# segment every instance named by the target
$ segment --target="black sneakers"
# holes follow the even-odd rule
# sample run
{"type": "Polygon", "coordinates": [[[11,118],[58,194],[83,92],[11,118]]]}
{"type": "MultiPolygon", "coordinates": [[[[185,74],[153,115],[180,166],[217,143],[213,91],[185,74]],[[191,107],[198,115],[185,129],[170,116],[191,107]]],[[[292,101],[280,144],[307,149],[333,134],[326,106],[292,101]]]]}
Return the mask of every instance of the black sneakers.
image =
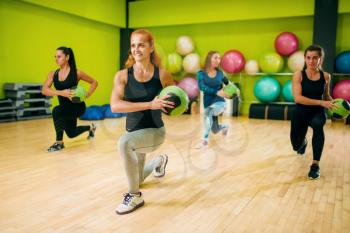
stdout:
{"type": "Polygon", "coordinates": [[[64,148],[64,144],[62,143],[55,142],[52,146],[49,147],[47,151],[50,152],[58,151],[64,148]]]}
{"type": "Polygon", "coordinates": [[[305,138],[303,143],[301,147],[297,150],[297,154],[303,155],[305,152],[308,142],[306,138],[305,138]]]}
{"type": "Polygon", "coordinates": [[[313,164],[310,166],[310,170],[308,174],[308,178],[312,180],[314,179],[318,179],[320,176],[320,169],[318,165],[319,164],[313,164]]]}

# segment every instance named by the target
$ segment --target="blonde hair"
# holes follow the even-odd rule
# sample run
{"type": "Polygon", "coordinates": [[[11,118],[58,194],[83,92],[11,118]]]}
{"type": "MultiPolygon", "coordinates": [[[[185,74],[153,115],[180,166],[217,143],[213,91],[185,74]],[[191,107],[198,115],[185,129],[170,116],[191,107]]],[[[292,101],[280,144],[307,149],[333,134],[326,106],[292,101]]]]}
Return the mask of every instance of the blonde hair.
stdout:
{"type": "Polygon", "coordinates": [[[213,55],[216,54],[220,54],[216,51],[209,51],[206,57],[205,62],[203,68],[204,71],[208,72],[211,66],[211,60],[213,55]]]}
{"type": "MultiPolygon", "coordinates": [[[[150,56],[150,60],[152,64],[156,66],[161,67],[161,59],[157,53],[154,44],[154,38],[152,34],[148,30],[142,29],[137,29],[131,33],[130,40],[134,34],[140,34],[144,35],[147,41],[154,49],[150,56]]],[[[125,68],[127,68],[131,67],[135,64],[135,60],[132,55],[131,52],[131,50],[129,50],[129,54],[126,62],[125,63],[125,68]]]]}

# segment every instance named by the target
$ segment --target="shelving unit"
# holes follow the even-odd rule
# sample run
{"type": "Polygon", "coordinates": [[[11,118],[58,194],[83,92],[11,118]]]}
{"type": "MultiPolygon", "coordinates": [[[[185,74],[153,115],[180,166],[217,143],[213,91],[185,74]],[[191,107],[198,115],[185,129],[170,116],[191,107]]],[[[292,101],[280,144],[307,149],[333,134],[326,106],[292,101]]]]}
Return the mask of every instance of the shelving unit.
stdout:
{"type": "MultiPolygon", "coordinates": [[[[264,103],[257,101],[250,101],[249,112],[249,118],[262,119],[286,120],[291,120],[291,113],[295,107],[295,103],[293,102],[277,101],[279,102],[264,103]]],[[[234,75],[228,75],[233,78],[239,79],[238,83],[242,86],[243,79],[247,76],[254,78],[260,78],[264,76],[272,76],[272,77],[276,76],[280,77],[285,76],[290,77],[294,74],[290,72],[268,73],[262,72],[258,72],[253,74],[249,74],[242,72],[234,75]]]]}
{"type": "Polygon", "coordinates": [[[50,108],[52,104],[51,105],[50,97],[45,96],[41,94],[42,84],[36,83],[5,83],[4,86],[5,94],[6,98],[10,99],[12,102],[16,117],[17,120],[32,119],[51,117],[51,112],[50,108]]]}
{"type": "Polygon", "coordinates": [[[16,108],[14,105],[13,101],[10,99],[4,99],[0,100],[0,122],[5,122],[12,121],[16,120],[16,108]]]}

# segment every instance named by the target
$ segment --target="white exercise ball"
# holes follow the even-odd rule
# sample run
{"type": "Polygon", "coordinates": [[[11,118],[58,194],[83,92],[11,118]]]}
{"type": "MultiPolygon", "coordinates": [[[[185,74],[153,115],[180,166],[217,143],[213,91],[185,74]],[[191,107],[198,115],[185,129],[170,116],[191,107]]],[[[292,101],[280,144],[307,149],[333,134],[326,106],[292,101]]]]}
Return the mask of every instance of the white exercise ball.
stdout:
{"type": "Polygon", "coordinates": [[[190,36],[181,36],[177,38],[176,45],[176,52],[183,56],[184,56],[193,52],[194,50],[194,43],[190,36]]]}
{"type": "Polygon", "coordinates": [[[305,61],[304,56],[304,52],[302,51],[298,51],[294,53],[288,58],[288,65],[289,69],[293,72],[300,71],[303,69],[305,61]]]}
{"type": "Polygon", "coordinates": [[[196,74],[197,72],[200,68],[200,57],[199,55],[195,53],[191,53],[191,54],[186,55],[183,60],[183,69],[188,73],[192,74],[196,74]]]}
{"type": "Polygon", "coordinates": [[[259,72],[259,66],[257,61],[255,60],[248,60],[245,65],[244,69],[246,73],[251,75],[256,73],[259,72]]]}

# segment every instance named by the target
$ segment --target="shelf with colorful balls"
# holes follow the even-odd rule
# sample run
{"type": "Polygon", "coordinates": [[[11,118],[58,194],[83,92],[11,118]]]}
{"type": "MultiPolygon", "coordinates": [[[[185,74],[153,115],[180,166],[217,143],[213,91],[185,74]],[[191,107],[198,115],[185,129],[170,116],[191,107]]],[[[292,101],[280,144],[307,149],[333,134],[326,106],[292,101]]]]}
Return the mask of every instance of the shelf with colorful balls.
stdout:
{"type": "Polygon", "coordinates": [[[333,73],[333,82],[334,86],[333,91],[333,96],[336,98],[342,98],[350,102],[350,50],[348,51],[344,51],[340,53],[336,56],[335,63],[335,73],[333,73]]]}
{"type": "Polygon", "coordinates": [[[331,111],[330,113],[337,116],[334,118],[342,119],[346,118],[345,123],[350,125],[350,67],[350,50],[346,51],[342,51],[336,56],[335,63],[335,73],[333,73],[333,80],[332,85],[333,83],[332,95],[336,102],[340,107],[333,112],[331,111]]]}
{"type": "MultiPolygon", "coordinates": [[[[275,38],[275,48],[276,52],[266,53],[258,62],[254,60],[248,60],[245,64],[245,59],[242,53],[237,50],[230,50],[225,53],[222,58],[222,68],[227,73],[229,78],[238,73],[241,75],[238,81],[242,85],[242,75],[244,75],[241,71],[244,69],[249,76],[270,76],[270,81],[276,76],[291,76],[293,73],[285,73],[281,72],[284,65],[284,61],[282,56],[291,55],[288,59],[288,66],[296,67],[297,66],[303,66],[303,51],[297,51],[298,45],[298,39],[296,35],[290,32],[282,32],[275,38]],[[302,61],[298,61],[301,56],[302,61]]],[[[198,98],[199,90],[196,80],[196,73],[200,68],[201,59],[196,49],[194,41],[188,36],[179,36],[175,41],[175,51],[171,51],[170,53],[166,53],[162,47],[156,44],[156,50],[161,57],[163,62],[163,66],[173,75],[176,85],[178,85],[186,91],[190,99],[194,100],[198,98]]],[[[271,91],[267,91],[269,96],[269,99],[271,99],[271,91]]],[[[266,84],[269,82],[261,82],[261,85],[266,84]]],[[[259,97],[263,101],[267,101],[259,97]]],[[[276,97],[274,100],[269,100],[270,101],[275,101],[276,97]]]]}
{"type": "MultiPolygon", "coordinates": [[[[281,93],[284,101],[280,101],[281,98],[279,98],[280,88],[279,84],[275,77],[287,77],[289,80],[293,74],[293,72],[257,72],[258,70],[253,71],[245,69],[245,72],[241,72],[235,75],[240,79],[240,82],[248,77],[258,77],[260,80],[252,79],[255,81],[254,90],[254,96],[260,101],[250,101],[250,103],[259,103],[273,104],[294,105],[294,99],[292,95],[292,91],[291,80],[287,81],[283,87],[281,93]]],[[[350,96],[350,74],[346,73],[333,73],[334,84],[335,84],[331,92],[332,97],[336,99],[336,103],[340,108],[333,110],[327,112],[330,118],[335,121],[343,121],[347,124],[350,124],[350,106],[349,102],[350,96]]],[[[299,67],[295,70],[301,70],[303,67],[299,67]]],[[[291,70],[294,68],[289,65],[289,69],[291,70]]]]}
{"type": "Polygon", "coordinates": [[[243,100],[249,103],[254,103],[258,102],[267,103],[294,104],[294,99],[292,95],[291,78],[294,72],[303,68],[304,64],[304,52],[299,50],[299,42],[297,36],[291,32],[282,32],[276,36],[270,52],[265,53],[258,59],[246,59],[240,51],[236,50],[229,50],[223,55],[222,62],[222,68],[227,73],[231,80],[239,83],[242,89],[243,100]],[[249,77],[255,78],[251,80],[249,77]],[[253,87],[252,91],[249,87],[253,87]],[[253,97],[251,93],[255,94],[253,97]]]}
{"type": "MultiPolygon", "coordinates": [[[[228,78],[239,85],[242,89],[241,91],[243,102],[251,103],[259,101],[266,103],[294,104],[294,99],[292,95],[291,78],[294,72],[303,68],[304,64],[304,52],[299,49],[299,44],[297,36],[291,32],[283,32],[276,36],[274,44],[274,51],[264,54],[258,61],[252,59],[246,60],[240,51],[233,49],[226,51],[222,57],[222,67],[228,78]],[[254,90],[245,90],[246,86],[254,86],[254,90]],[[259,77],[259,80],[246,78],[246,76],[253,77],[259,77]],[[284,84],[282,88],[277,80],[284,84]],[[248,79],[250,84],[246,85],[248,79]],[[284,77],[290,79],[286,81],[284,77]]],[[[199,90],[197,80],[196,73],[200,68],[201,58],[196,50],[195,42],[188,36],[179,36],[175,41],[175,50],[167,54],[160,45],[156,44],[156,50],[160,56],[163,62],[163,66],[173,75],[176,85],[184,89],[190,99],[192,104],[193,102],[198,103],[199,95],[199,90]]]]}

